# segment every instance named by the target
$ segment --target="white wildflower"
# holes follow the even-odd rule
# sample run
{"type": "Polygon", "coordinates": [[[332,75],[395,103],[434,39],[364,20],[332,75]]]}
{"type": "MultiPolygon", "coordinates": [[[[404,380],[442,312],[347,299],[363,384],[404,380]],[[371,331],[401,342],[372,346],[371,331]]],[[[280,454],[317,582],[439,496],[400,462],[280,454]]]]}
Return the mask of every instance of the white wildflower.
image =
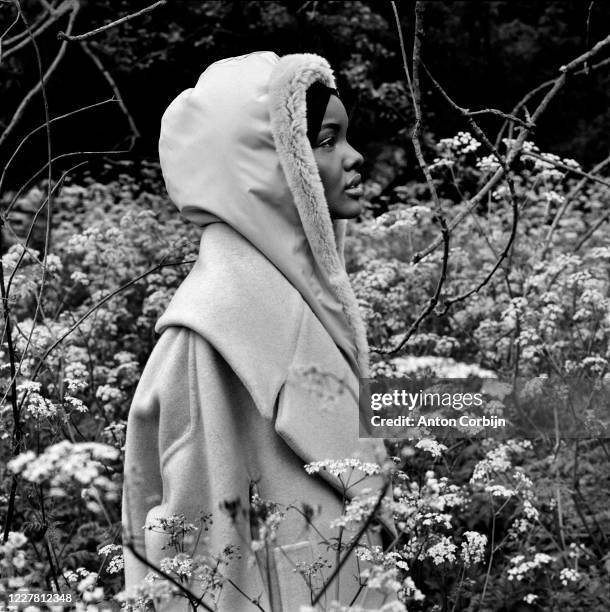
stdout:
{"type": "Polygon", "coordinates": [[[424,438],[419,441],[415,446],[419,449],[429,453],[435,458],[440,457],[443,451],[447,450],[447,446],[433,439],[429,438],[424,438]]]}
{"type": "Polygon", "coordinates": [[[433,561],[437,566],[445,562],[453,562],[457,559],[455,554],[457,546],[447,537],[444,535],[438,543],[428,548],[427,552],[427,556],[431,557],[433,561]]]}
{"type": "Polygon", "coordinates": [[[468,531],[464,533],[465,540],[462,542],[461,549],[461,556],[466,566],[475,564],[483,561],[485,549],[488,540],[486,535],[472,531],[468,531]]]}

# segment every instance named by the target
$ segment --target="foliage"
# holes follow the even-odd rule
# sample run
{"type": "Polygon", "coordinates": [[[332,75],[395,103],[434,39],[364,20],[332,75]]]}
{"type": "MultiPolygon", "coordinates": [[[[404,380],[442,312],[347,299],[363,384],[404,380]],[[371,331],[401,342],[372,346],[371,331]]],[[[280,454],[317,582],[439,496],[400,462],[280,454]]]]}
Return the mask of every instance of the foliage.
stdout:
{"type": "MultiPolygon", "coordinates": [[[[599,150],[594,141],[609,118],[602,93],[608,76],[598,76],[589,90],[574,88],[565,93],[564,104],[537,124],[536,142],[527,141],[509,169],[512,181],[499,182],[473,209],[469,203],[499,167],[496,156],[445,111],[445,102],[424,90],[423,147],[432,178],[423,183],[408,142],[414,115],[411,92],[402,79],[400,52],[390,31],[391,10],[368,3],[200,2],[175,5],[109,30],[91,45],[113,75],[145,136],[143,148],[128,158],[58,179],[59,163],[51,172],[51,182],[30,177],[33,161],[24,154],[28,183],[2,183],[2,270],[5,292],[0,377],[0,515],[9,522],[0,551],[0,595],[16,589],[70,593],[80,610],[117,609],[123,600],[120,495],[126,419],[131,397],[156,339],[154,325],[197,255],[199,231],[179,220],[166,196],[157,164],[148,162],[159,116],[170,96],[193,80],[209,61],[259,48],[262,40],[279,52],[318,50],[337,67],[342,94],[357,110],[351,125],[372,158],[365,194],[366,210],[347,238],[347,266],[368,327],[375,376],[399,377],[421,366],[441,374],[456,364],[461,372],[491,371],[502,378],[570,376],[608,385],[610,253],[606,236],[608,179],[583,172],[599,150]],[[446,261],[440,248],[426,252],[438,235],[440,217],[449,224],[465,215],[451,230],[446,261]],[[435,309],[418,324],[418,317],[429,305],[446,263],[446,277],[435,309]],[[592,128],[578,106],[582,100],[591,101],[592,128]],[[508,255],[488,278],[504,249],[508,255]],[[404,348],[387,355],[407,337],[404,348]]],[[[455,444],[443,439],[387,441],[392,466],[323,461],[304,468],[312,474],[325,470],[349,483],[354,468],[386,478],[391,492],[382,499],[372,490],[350,502],[334,523],[345,538],[333,544],[338,554],[356,543],[357,529],[379,503],[379,517],[397,527],[395,539],[384,549],[359,546],[358,555],[367,568],[360,576],[369,586],[399,597],[382,611],[427,610],[610,609],[609,574],[608,448],[605,439],[567,440],[540,435],[529,441],[461,440],[455,444]]],[[[582,3],[459,3],[427,3],[428,66],[462,105],[510,107],[532,86],[585,49],[582,3]]],[[[213,599],[225,584],[221,568],[242,553],[258,560],[289,510],[315,519],[315,509],[305,499],[303,509],[284,508],[255,496],[256,515],[248,517],[229,499],[222,510],[258,531],[251,550],[225,549],[220,558],[192,552],[215,518],[204,513],[196,526],[178,514],[146,527],[168,535],[168,556],[139,593],[143,607],[194,578],[213,599]]],[[[23,95],[20,73],[35,74],[32,59],[15,54],[2,63],[4,100],[16,103],[23,95]]],[[[96,27],[139,4],[81,1],[80,28],[96,27]]],[[[90,75],[72,54],[66,68],[85,75],[77,86],[49,90],[50,100],[79,103],[90,75]]],[[[316,593],[334,566],[327,558],[297,568],[316,593]]],[[[86,129],[73,128],[93,142],[111,122],[87,120],[86,129]]],[[[511,131],[498,141],[500,155],[506,155],[518,136],[511,131]]],[[[321,373],[314,369],[299,374],[319,388],[321,373]]],[[[39,40],[44,57],[58,44],[42,35],[39,40]]],[[[591,2],[592,17],[607,14],[608,6],[591,2]]],[[[602,19],[593,19],[586,34],[594,40],[602,19]]],[[[39,3],[24,2],[25,14],[34,18],[39,3]]],[[[44,149],[34,137],[30,148],[46,161],[44,149]]],[[[337,389],[326,386],[319,396],[328,400],[337,389]]],[[[2,13],[2,30],[14,15],[2,13]]],[[[487,116],[480,125],[497,125],[487,116]]]]}
{"type": "MultiPolygon", "coordinates": [[[[46,259],[43,324],[35,327],[30,348],[24,351],[34,316],[42,265],[37,252],[29,248],[14,278],[13,336],[18,357],[23,359],[18,398],[23,398],[24,451],[9,464],[21,477],[17,508],[21,508],[5,551],[5,587],[47,588],[55,579],[94,602],[120,589],[118,476],[129,400],[154,340],[153,326],[189,266],[162,267],[121,291],[86,318],[47,357],[44,352],[104,297],[163,262],[193,259],[197,250],[197,231],[178,220],[162,191],[156,166],[149,165],[137,179],[127,172],[104,184],[90,178],[81,185],[66,181],[56,199],[51,252],[46,259]],[[44,558],[48,546],[54,551],[54,568],[44,558]],[[26,382],[43,358],[36,383],[26,382]]],[[[524,599],[545,608],[604,609],[609,603],[603,587],[608,571],[608,550],[605,536],[610,518],[598,476],[608,473],[603,441],[562,442],[556,449],[541,439],[533,443],[462,442],[449,449],[436,442],[402,442],[391,449],[397,459],[392,498],[384,502],[384,512],[392,514],[402,535],[389,553],[373,549],[358,554],[373,564],[370,583],[397,588],[410,610],[455,609],[496,610],[524,599]]],[[[578,244],[598,217],[608,187],[589,182],[578,195],[570,195],[579,179],[524,154],[515,176],[515,187],[524,212],[510,261],[480,293],[453,306],[448,315],[429,317],[407,345],[406,354],[446,356],[506,373],[516,367],[529,376],[560,370],[606,376],[608,353],[608,249],[601,231],[578,244]],[[541,256],[551,220],[568,197],[572,203],[541,256]]],[[[435,235],[427,187],[414,181],[396,189],[386,214],[365,216],[348,237],[348,260],[353,282],[368,322],[372,346],[392,346],[423,307],[439,273],[440,256],[434,253],[415,266],[410,259],[435,235]]],[[[475,284],[494,261],[510,231],[511,215],[505,189],[500,187],[452,233],[447,296],[456,295],[475,284]]],[[[439,142],[434,178],[449,216],[457,213],[490,171],[472,138],[458,137],[439,142]]],[[[349,505],[336,524],[348,530],[370,511],[375,499],[364,497],[349,505]]],[[[2,257],[5,274],[10,273],[22,251],[16,244],[2,257]]],[[[198,565],[215,589],[221,579],[205,560],[198,565]]],[[[374,367],[382,374],[397,366],[393,360],[379,359],[374,367]]],[[[38,203],[44,196],[43,184],[22,196],[38,203]]],[[[4,432],[13,429],[9,406],[2,413],[4,432]]],[[[10,491],[11,471],[4,472],[3,491],[10,491]]],[[[9,370],[1,371],[7,389],[9,370]]]]}

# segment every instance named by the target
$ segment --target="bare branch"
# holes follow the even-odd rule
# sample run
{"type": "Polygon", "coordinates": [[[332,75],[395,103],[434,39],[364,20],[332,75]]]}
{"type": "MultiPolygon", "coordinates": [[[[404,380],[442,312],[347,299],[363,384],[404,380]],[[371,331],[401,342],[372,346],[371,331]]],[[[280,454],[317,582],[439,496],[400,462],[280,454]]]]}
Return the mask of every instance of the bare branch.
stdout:
{"type": "MultiPolygon", "coordinates": [[[[42,23],[31,26],[33,38],[37,38],[64,15],[71,7],[72,2],[68,1],[62,3],[56,10],[51,13],[47,20],[42,23]]],[[[8,57],[26,46],[31,41],[27,36],[27,31],[23,31],[24,38],[6,50],[4,54],[4,58],[0,58],[0,61],[8,57]]],[[[6,41],[6,45],[9,46],[9,41],[6,41]]],[[[18,38],[23,38],[21,36],[10,39],[18,38]]]]}
{"type": "MultiPolygon", "coordinates": [[[[30,137],[46,127],[47,123],[45,122],[31,131],[24,137],[15,150],[3,169],[2,173],[0,176],[0,194],[4,183],[7,170],[24,144],[28,141],[30,137]]],[[[116,101],[113,97],[109,99],[79,108],[54,118],[49,120],[49,125],[55,122],[72,116],[84,111],[88,110],[116,101]]]]}
{"type": "Polygon", "coordinates": [[[17,13],[13,21],[0,36],[0,63],[2,63],[4,46],[5,45],[4,38],[10,31],[19,21],[21,17],[21,8],[18,2],[14,2],[17,9],[17,13]]]}
{"type": "Polygon", "coordinates": [[[139,561],[170,582],[182,592],[191,605],[201,605],[206,610],[210,612],[215,612],[203,601],[203,597],[199,598],[173,577],[154,565],[143,555],[137,550],[133,543],[133,537],[129,532],[127,535],[128,540],[126,547],[134,556],[139,561]]]}
{"type": "Polygon", "coordinates": [[[584,173],[585,175],[583,179],[567,194],[565,201],[557,212],[550,227],[541,250],[540,257],[544,257],[550,245],[552,237],[560,221],[571,205],[575,196],[584,186],[588,181],[590,177],[594,177],[596,173],[600,171],[610,163],[610,156],[608,156],[594,167],[590,173],[584,173]]]}
{"type": "Polygon", "coordinates": [[[480,282],[472,289],[454,298],[446,300],[444,309],[441,313],[442,316],[446,315],[452,305],[466,299],[481,290],[489,282],[504,260],[508,255],[516,236],[518,220],[519,220],[519,209],[513,181],[506,161],[467,111],[455,103],[431,74],[424,65],[424,67],[429,77],[435,86],[440,92],[447,102],[465,118],[470,127],[492,152],[494,156],[497,160],[504,173],[504,177],[508,185],[513,216],[512,215],[511,230],[507,242],[492,268],[481,282],[480,282]]]}
{"type": "Polygon", "coordinates": [[[46,350],[37,365],[32,375],[31,380],[35,380],[37,375],[49,354],[55,350],[63,341],[67,337],[80,326],[80,324],[103,305],[121,292],[147,276],[164,267],[191,264],[196,260],[185,260],[176,262],[160,263],[124,284],[120,287],[103,298],[83,315],[46,350]]]}
{"type": "MultiPolygon", "coordinates": [[[[39,215],[45,208],[49,200],[49,193],[37,210],[30,224],[30,227],[26,236],[25,241],[22,246],[23,250],[18,259],[7,283],[7,300],[11,288],[14,277],[19,268],[19,267],[25,256],[25,253],[39,215]]],[[[82,162],[64,172],[50,192],[51,197],[60,188],[66,176],[75,169],[87,162],[82,162]]],[[[44,269],[44,257],[41,263],[44,269]]]]}
{"type": "MultiPolygon", "coordinates": [[[[81,155],[114,155],[118,154],[129,153],[129,150],[104,150],[100,151],[79,151],[66,153],[55,156],[51,159],[52,163],[59,160],[81,155]]],[[[11,212],[16,202],[27,187],[29,185],[49,166],[49,162],[47,162],[24,183],[14,195],[5,213],[5,217],[11,212]]]]}
{"type": "MultiPolygon", "coordinates": [[[[582,64],[598,53],[610,43],[610,35],[600,41],[589,51],[560,69],[561,75],[553,81],[553,87],[545,96],[531,116],[530,123],[535,124],[547,107],[552,99],[563,86],[568,75],[574,74],[576,69],[582,64]]],[[[502,179],[505,172],[503,168],[499,168],[477,194],[467,202],[466,208],[456,215],[449,224],[449,230],[455,228],[478,204],[487,193],[502,179]]],[[[507,155],[506,163],[509,168],[519,154],[526,139],[529,134],[529,128],[520,128],[521,132],[507,155]]],[[[440,236],[427,247],[413,256],[412,262],[416,263],[434,251],[443,242],[440,236]]],[[[514,110],[511,114],[515,114],[514,110]]]]}
{"type": "Polygon", "coordinates": [[[379,349],[372,347],[372,351],[383,354],[393,354],[402,349],[411,337],[417,330],[426,317],[432,313],[439,301],[442,289],[446,280],[449,255],[450,234],[445,221],[442,217],[438,216],[437,218],[441,226],[441,234],[444,247],[441,267],[441,271],[434,294],[430,299],[417,318],[409,328],[396,347],[389,349],[379,349]]]}
{"type": "MultiPolygon", "coordinates": [[[[554,84],[556,79],[549,79],[528,92],[512,109],[510,115],[515,116],[521,108],[522,108],[536,95],[554,84]]],[[[573,76],[583,75],[588,76],[592,72],[610,64],[610,57],[603,60],[592,66],[587,65],[580,70],[574,72],[573,76]]],[[[502,126],[496,138],[496,146],[498,146],[505,131],[508,126],[508,120],[502,126]]]]}
{"type": "Polygon", "coordinates": [[[591,238],[594,233],[606,222],[610,219],[610,213],[607,214],[600,218],[587,232],[581,239],[574,249],[574,252],[577,252],[589,238],[591,238]]]}
{"type": "Polygon", "coordinates": [[[110,73],[106,70],[98,56],[94,53],[88,44],[84,42],[80,42],[80,45],[83,50],[90,58],[109,84],[120,107],[126,117],[132,132],[131,143],[129,149],[132,149],[136,139],[140,137],[140,133],[133,119],[126,106],[116,83],[110,73]]]}
{"type": "Polygon", "coordinates": [[[516,123],[521,126],[532,129],[535,128],[535,125],[529,122],[523,120],[519,118],[514,115],[501,111],[497,109],[483,109],[475,111],[471,111],[464,108],[463,110],[466,116],[472,117],[486,114],[490,114],[501,117],[508,121],[516,123]]]}
{"type": "Polygon", "coordinates": [[[419,71],[421,48],[421,40],[423,36],[423,18],[425,7],[423,2],[416,2],[416,19],[412,66],[413,72],[413,80],[410,75],[401,25],[396,2],[391,2],[398,32],[403,62],[403,66],[411,94],[416,119],[411,138],[419,165],[423,172],[435,204],[436,214],[442,214],[442,207],[429,169],[423,155],[421,144],[419,139],[422,120],[421,107],[421,93],[419,83],[419,71]]]}
{"type": "Polygon", "coordinates": [[[59,32],[57,37],[65,41],[80,41],[88,39],[102,32],[115,27],[132,19],[152,11],[158,7],[167,4],[167,0],[160,0],[141,10],[123,17],[110,23],[88,32],[78,35],[71,35],[70,32],[59,32]]]}
{"type": "MultiPolygon", "coordinates": [[[[528,150],[527,157],[532,157],[541,160],[550,165],[552,165],[566,172],[569,172],[585,178],[591,181],[599,183],[608,187],[610,187],[610,181],[602,178],[591,173],[586,172],[573,167],[562,162],[550,159],[544,156],[528,150]]],[[[603,163],[604,165],[610,161],[610,157],[603,163]]]]}
{"type": "MultiPolygon", "coordinates": [[[[61,61],[65,53],[67,47],[67,43],[63,42],[56,56],[44,75],[30,91],[26,95],[18,107],[8,125],[0,136],[0,147],[15,127],[21,118],[26,108],[33,98],[47,82],[61,61]]],[[[79,10],[79,4],[75,2],[70,15],[68,27],[68,31],[71,31],[77,14],[79,10]]]]}
{"type": "Polygon", "coordinates": [[[312,607],[315,607],[331,584],[338,575],[341,569],[349,557],[364,535],[376,516],[378,511],[381,507],[382,501],[390,485],[390,480],[388,477],[380,491],[374,507],[370,514],[369,514],[358,532],[351,542],[344,555],[336,565],[328,579],[312,601],[312,607]]]}

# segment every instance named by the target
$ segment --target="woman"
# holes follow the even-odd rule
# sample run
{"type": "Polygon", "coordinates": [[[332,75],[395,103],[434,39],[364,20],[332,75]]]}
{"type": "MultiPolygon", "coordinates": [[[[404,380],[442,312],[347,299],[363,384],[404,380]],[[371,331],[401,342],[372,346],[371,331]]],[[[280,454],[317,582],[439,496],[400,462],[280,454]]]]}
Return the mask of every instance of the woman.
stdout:
{"type": "MultiPolygon", "coordinates": [[[[214,522],[200,548],[218,555],[228,543],[241,546],[242,559],[233,558],[223,573],[229,577],[214,605],[229,612],[260,609],[250,600],[258,600],[264,610],[295,610],[311,601],[307,580],[294,569],[297,564],[336,560],[335,553],[319,542],[338,535],[328,524],[341,514],[345,489],[340,479],[322,470],[319,477],[306,474],[303,464],[358,455],[365,460],[380,459],[379,449],[358,440],[357,378],[368,374],[366,334],[345,269],[342,251],[346,219],[359,214],[361,156],[346,140],[347,114],[336,93],[332,71],[324,58],[310,54],[287,55],[262,52],[215,62],[201,76],[196,86],[179,95],[163,115],[159,148],[162,171],[170,197],[185,217],[203,227],[199,258],[156,326],[161,336],[145,368],[132,403],[127,428],[123,514],[127,588],[136,584],[149,570],[143,559],[158,567],[161,559],[175,554],[166,547],[168,535],[141,526],[154,524],[156,518],[182,513],[193,523],[203,513],[214,513],[214,522]],[[247,566],[248,548],[261,535],[251,507],[251,529],[247,534],[239,528],[240,509],[249,509],[254,492],[287,511],[273,542],[257,552],[258,567],[247,566]],[[332,381],[337,392],[330,407],[293,377],[314,367],[321,381],[332,381]],[[290,505],[321,508],[309,528],[301,513],[287,509],[290,505]]],[[[359,588],[354,554],[324,597],[348,603],[358,594],[372,603],[371,593],[359,588]]],[[[379,483],[369,479],[347,489],[347,498],[379,483]]],[[[182,610],[174,600],[163,609],[182,610]]]]}

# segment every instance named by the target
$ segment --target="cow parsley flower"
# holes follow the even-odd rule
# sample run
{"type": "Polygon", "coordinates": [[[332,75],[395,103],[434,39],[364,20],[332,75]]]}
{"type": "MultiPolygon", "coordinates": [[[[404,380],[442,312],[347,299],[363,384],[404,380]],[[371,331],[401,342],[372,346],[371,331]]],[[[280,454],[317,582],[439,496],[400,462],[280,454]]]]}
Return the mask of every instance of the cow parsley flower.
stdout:
{"type": "Polygon", "coordinates": [[[464,533],[465,540],[461,543],[461,556],[464,563],[467,566],[482,562],[484,557],[485,548],[488,540],[486,535],[472,531],[468,531],[464,533]]]}
{"type": "Polygon", "coordinates": [[[351,458],[339,460],[323,460],[304,465],[305,471],[309,474],[317,474],[322,470],[327,471],[332,475],[338,477],[343,475],[356,469],[364,473],[369,476],[381,473],[381,468],[378,464],[363,462],[358,459],[351,458]]]}
{"type": "Polygon", "coordinates": [[[415,447],[431,454],[435,458],[440,457],[443,451],[447,450],[447,446],[433,439],[429,438],[424,438],[419,441],[415,446],[415,447]]]}
{"type": "Polygon", "coordinates": [[[580,578],[580,574],[577,570],[569,568],[565,568],[560,571],[559,577],[561,582],[563,586],[567,586],[569,582],[577,582],[580,578]]]}
{"type": "Polygon", "coordinates": [[[436,544],[428,548],[427,554],[433,561],[437,565],[447,562],[451,563],[455,561],[456,557],[455,553],[457,548],[455,544],[446,536],[442,536],[440,541],[436,544]]]}

